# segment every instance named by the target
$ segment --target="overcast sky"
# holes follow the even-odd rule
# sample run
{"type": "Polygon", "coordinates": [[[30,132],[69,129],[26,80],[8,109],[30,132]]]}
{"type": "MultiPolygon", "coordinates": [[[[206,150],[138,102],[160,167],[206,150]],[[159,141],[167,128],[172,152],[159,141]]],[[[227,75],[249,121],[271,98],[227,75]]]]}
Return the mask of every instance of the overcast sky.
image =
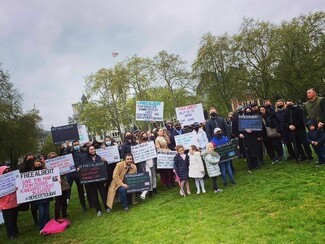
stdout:
{"type": "Polygon", "coordinates": [[[210,32],[215,35],[220,35],[226,32],[230,34],[237,33],[244,17],[250,17],[256,19],[270,21],[277,24],[311,11],[325,10],[325,0],[196,0],[145,0],[105,0],[101,1],[71,0],[38,0],[23,1],[19,0],[0,0],[0,62],[3,68],[11,73],[11,80],[23,95],[25,111],[37,106],[43,119],[43,127],[48,130],[52,126],[58,126],[67,124],[67,118],[73,114],[71,104],[79,101],[84,89],[84,81],[85,77],[103,67],[114,66],[112,52],[118,52],[115,62],[122,61],[134,55],[153,58],[161,49],[179,55],[190,63],[194,60],[200,39],[204,33],[210,32]]]}

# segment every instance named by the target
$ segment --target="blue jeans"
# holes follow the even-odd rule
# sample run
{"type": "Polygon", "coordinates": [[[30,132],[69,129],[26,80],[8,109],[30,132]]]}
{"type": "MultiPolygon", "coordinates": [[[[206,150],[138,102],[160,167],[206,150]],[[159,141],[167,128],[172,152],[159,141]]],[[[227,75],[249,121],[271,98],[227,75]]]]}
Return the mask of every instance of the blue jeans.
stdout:
{"type": "Polygon", "coordinates": [[[50,201],[43,201],[41,202],[37,202],[36,205],[38,209],[39,213],[39,228],[41,231],[48,222],[49,222],[50,218],[50,208],[49,210],[50,201]]]}
{"type": "Polygon", "coordinates": [[[231,162],[230,160],[219,164],[220,169],[224,184],[227,184],[226,172],[227,172],[230,179],[230,181],[234,181],[232,172],[231,167],[231,162]]]}
{"type": "Polygon", "coordinates": [[[121,186],[122,187],[120,187],[117,189],[119,193],[120,199],[122,206],[122,208],[124,208],[128,207],[127,193],[127,189],[121,186]]]}

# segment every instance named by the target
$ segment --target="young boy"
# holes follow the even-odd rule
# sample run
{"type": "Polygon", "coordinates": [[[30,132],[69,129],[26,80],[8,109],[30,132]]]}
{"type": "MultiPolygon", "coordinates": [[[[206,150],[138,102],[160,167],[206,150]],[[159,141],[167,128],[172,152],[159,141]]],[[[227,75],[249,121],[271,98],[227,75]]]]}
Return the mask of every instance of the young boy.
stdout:
{"type": "Polygon", "coordinates": [[[314,150],[318,157],[318,164],[316,165],[324,165],[325,163],[325,133],[321,130],[317,129],[317,122],[314,120],[308,120],[306,124],[307,127],[309,131],[308,132],[307,137],[308,141],[312,146],[314,150]]]}

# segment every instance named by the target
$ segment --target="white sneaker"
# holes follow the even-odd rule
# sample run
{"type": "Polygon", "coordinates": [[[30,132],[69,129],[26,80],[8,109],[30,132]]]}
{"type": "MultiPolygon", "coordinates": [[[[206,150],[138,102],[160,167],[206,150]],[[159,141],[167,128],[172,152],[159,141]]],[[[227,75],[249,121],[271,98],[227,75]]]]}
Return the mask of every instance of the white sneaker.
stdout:
{"type": "Polygon", "coordinates": [[[100,211],[98,211],[97,214],[98,217],[102,216],[102,212],[100,211]]]}
{"type": "Polygon", "coordinates": [[[199,191],[198,189],[197,194],[200,194],[200,190],[199,191]]]}
{"type": "Polygon", "coordinates": [[[143,192],[140,196],[141,199],[144,200],[145,200],[146,196],[146,192],[143,192]]]}
{"type": "Polygon", "coordinates": [[[218,188],[219,189],[213,191],[216,193],[219,193],[223,191],[223,190],[218,188]]]}
{"type": "Polygon", "coordinates": [[[67,204],[69,204],[70,199],[67,199],[67,204]]]}
{"type": "Polygon", "coordinates": [[[202,189],[202,193],[206,193],[206,192],[205,188],[203,191],[202,189]]]}

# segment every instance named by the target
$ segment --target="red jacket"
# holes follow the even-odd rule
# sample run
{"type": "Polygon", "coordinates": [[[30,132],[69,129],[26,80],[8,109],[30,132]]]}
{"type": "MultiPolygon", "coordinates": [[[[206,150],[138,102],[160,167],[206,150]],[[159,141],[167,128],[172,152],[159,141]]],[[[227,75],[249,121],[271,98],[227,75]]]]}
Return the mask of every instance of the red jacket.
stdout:
{"type": "MultiPolygon", "coordinates": [[[[10,194],[2,197],[0,199],[0,210],[4,210],[14,208],[18,206],[17,202],[16,193],[17,192],[14,192],[10,194]]],[[[1,166],[0,169],[0,175],[2,175],[5,169],[10,168],[6,166],[1,166]]]]}

